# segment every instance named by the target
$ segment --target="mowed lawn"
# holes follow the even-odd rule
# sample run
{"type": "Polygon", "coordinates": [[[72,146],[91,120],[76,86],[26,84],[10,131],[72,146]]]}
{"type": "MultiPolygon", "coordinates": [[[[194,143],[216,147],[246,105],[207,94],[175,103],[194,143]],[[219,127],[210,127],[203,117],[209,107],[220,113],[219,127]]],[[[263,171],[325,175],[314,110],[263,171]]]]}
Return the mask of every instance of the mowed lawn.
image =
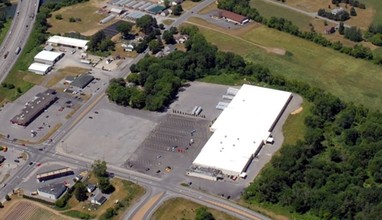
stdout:
{"type": "Polygon", "coordinates": [[[353,58],[347,55],[340,53],[329,48],[325,48],[308,41],[262,26],[261,26],[250,30],[246,33],[238,36],[247,41],[243,41],[229,35],[229,31],[225,34],[207,28],[199,27],[199,28],[209,41],[216,45],[221,49],[225,51],[230,51],[242,55],[249,61],[265,65],[270,69],[272,73],[282,75],[289,79],[304,81],[312,85],[323,89],[330,92],[346,101],[352,101],[358,104],[363,104],[368,107],[374,109],[380,109],[382,106],[382,100],[381,96],[382,88],[382,67],[375,65],[370,62],[353,58]],[[284,56],[268,53],[262,49],[247,42],[248,41],[265,46],[270,47],[282,48],[287,50],[287,54],[284,56]]]}
{"type": "MultiPolygon", "coordinates": [[[[151,219],[154,220],[170,220],[195,219],[196,209],[203,206],[199,204],[182,198],[174,198],[166,201],[159,207],[153,215],[151,219]]],[[[218,211],[214,209],[208,208],[208,211],[211,212],[216,220],[238,220],[238,218],[233,217],[223,212],[218,211]]]]}
{"type": "Polygon", "coordinates": [[[100,7],[106,1],[102,0],[90,0],[90,1],[78,4],[63,8],[57,11],[53,12],[51,18],[48,19],[48,23],[52,26],[48,31],[54,34],[61,34],[71,32],[78,32],[84,35],[89,36],[109,25],[111,25],[111,21],[106,24],[99,24],[99,21],[108,16],[108,14],[97,13],[97,11],[100,7]],[[82,21],[74,22],[69,22],[70,17],[76,18],[80,18],[82,21]],[[54,17],[57,15],[62,15],[63,20],[59,20],[54,17]]]}
{"type": "Polygon", "coordinates": [[[305,30],[309,30],[309,23],[311,23],[313,19],[314,18],[308,16],[291,10],[271,3],[266,2],[263,0],[252,0],[250,3],[252,7],[256,8],[262,16],[269,19],[269,18],[274,17],[281,17],[291,21],[296,25],[302,29],[305,30]]]}

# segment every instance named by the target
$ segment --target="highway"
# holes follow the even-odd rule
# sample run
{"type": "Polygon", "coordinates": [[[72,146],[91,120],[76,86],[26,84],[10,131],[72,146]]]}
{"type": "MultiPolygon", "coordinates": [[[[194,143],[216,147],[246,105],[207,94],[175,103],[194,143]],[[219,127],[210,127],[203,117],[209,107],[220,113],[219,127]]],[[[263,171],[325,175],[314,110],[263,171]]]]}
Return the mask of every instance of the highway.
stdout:
{"type": "MultiPolygon", "coordinates": [[[[164,198],[180,196],[226,212],[241,219],[249,219],[253,220],[262,219],[270,219],[262,215],[223,198],[181,186],[177,183],[170,183],[161,179],[119,167],[108,165],[108,171],[114,173],[118,178],[127,179],[143,186],[146,188],[146,194],[140,203],[134,205],[125,215],[125,219],[132,219],[144,202],[149,200],[153,193],[163,192],[164,194],[144,215],[144,219],[148,219],[156,207],[162,202],[164,198]]],[[[0,198],[4,198],[6,194],[17,188],[36,167],[35,165],[30,166],[28,162],[57,162],[69,164],[88,169],[91,165],[93,161],[74,155],[69,155],[57,151],[60,143],[66,134],[90,111],[91,111],[100,100],[105,97],[105,92],[107,84],[95,94],[59,129],[51,137],[52,141],[49,143],[25,147],[6,140],[0,141],[0,143],[19,150],[23,150],[28,154],[28,158],[24,166],[19,169],[16,174],[7,179],[6,184],[0,191],[0,198]],[[38,148],[45,148],[41,152],[38,148]]],[[[205,0],[190,10],[182,14],[171,26],[177,26],[194,14],[216,0],[205,0]]],[[[140,54],[130,63],[123,63],[115,73],[117,77],[125,77],[130,73],[129,68],[132,64],[136,63],[148,53],[148,49],[144,53],[140,54]]],[[[23,37],[25,29],[18,26],[19,22],[16,22],[16,27],[9,36],[17,35],[17,40],[12,40],[11,44],[17,48],[18,42],[22,40],[24,44],[27,36],[23,37]]],[[[24,9],[20,10],[20,17],[23,10],[26,17],[22,22],[33,22],[33,20],[27,16],[34,7],[34,3],[30,4],[24,4],[27,0],[23,0],[23,7],[27,7],[28,10],[24,9]]],[[[10,53],[5,62],[13,65],[16,59],[16,55],[10,53]],[[14,60],[9,60],[12,56],[14,60]]],[[[5,50],[12,49],[11,45],[7,45],[5,50]]],[[[4,65],[2,61],[0,65],[4,65]]]]}
{"type": "Polygon", "coordinates": [[[39,4],[39,0],[20,0],[17,7],[16,13],[13,19],[12,24],[7,36],[4,40],[1,45],[0,54],[0,83],[3,82],[6,77],[13,66],[16,62],[18,56],[21,52],[16,53],[17,48],[19,47],[23,49],[27,41],[32,29],[36,16],[38,9],[39,4]]]}

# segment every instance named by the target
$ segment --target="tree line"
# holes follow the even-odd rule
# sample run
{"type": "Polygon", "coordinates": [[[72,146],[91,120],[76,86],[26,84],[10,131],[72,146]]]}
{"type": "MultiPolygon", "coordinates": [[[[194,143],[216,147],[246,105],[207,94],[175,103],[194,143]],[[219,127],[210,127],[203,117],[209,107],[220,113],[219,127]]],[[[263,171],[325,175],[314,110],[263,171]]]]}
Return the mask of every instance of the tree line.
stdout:
{"type": "Polygon", "coordinates": [[[259,22],[270,27],[293,35],[310,41],[325,47],[329,47],[340,52],[360,59],[371,60],[375,63],[381,65],[382,63],[382,58],[374,56],[370,48],[365,47],[359,43],[353,47],[349,47],[345,46],[340,42],[332,42],[328,40],[320,34],[315,32],[309,31],[302,31],[295,25],[290,21],[286,19],[282,18],[272,17],[269,19],[262,17],[256,9],[251,7],[248,0],[220,0],[218,3],[218,8],[223,9],[237,13],[247,17],[257,22],[259,22]]]}

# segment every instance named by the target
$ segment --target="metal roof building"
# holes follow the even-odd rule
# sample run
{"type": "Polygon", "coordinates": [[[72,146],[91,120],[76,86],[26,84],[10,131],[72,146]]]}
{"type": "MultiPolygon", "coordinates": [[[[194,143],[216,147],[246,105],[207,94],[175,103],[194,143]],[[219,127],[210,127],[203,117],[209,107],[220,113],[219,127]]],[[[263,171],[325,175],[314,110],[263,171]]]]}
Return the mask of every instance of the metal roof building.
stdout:
{"type": "Polygon", "coordinates": [[[15,116],[11,119],[11,123],[23,126],[27,126],[29,124],[36,118],[46,109],[55,102],[58,98],[55,94],[56,93],[53,89],[49,89],[42,93],[38,93],[33,100],[28,102],[21,111],[21,113],[15,116]]]}
{"type": "Polygon", "coordinates": [[[147,11],[152,14],[157,14],[164,10],[166,8],[164,6],[158,5],[156,7],[152,8],[149,10],[147,11]]]}
{"type": "Polygon", "coordinates": [[[72,83],[71,84],[72,86],[77,87],[82,89],[86,87],[88,84],[94,80],[94,77],[88,74],[81,74],[81,75],[74,79],[72,83]]]}
{"type": "Polygon", "coordinates": [[[74,173],[71,168],[65,167],[67,168],[64,168],[47,172],[38,174],[37,175],[36,177],[39,182],[41,182],[49,180],[66,176],[71,175],[75,174],[74,173]]]}
{"type": "Polygon", "coordinates": [[[33,72],[37,74],[44,75],[48,73],[52,68],[51,65],[39,63],[33,63],[28,67],[28,71],[29,71],[33,72]]]}
{"type": "Polygon", "coordinates": [[[61,52],[47,51],[44,50],[40,52],[34,57],[34,61],[36,62],[40,62],[41,63],[53,65],[54,64],[64,56],[64,53],[61,52]]]}
{"type": "Polygon", "coordinates": [[[86,50],[87,48],[86,44],[90,41],[86,40],[73,38],[58,36],[59,35],[55,35],[50,37],[49,37],[47,41],[48,44],[60,46],[67,46],[86,50]]]}
{"type": "Polygon", "coordinates": [[[45,186],[37,189],[38,194],[41,196],[49,199],[56,200],[65,192],[67,188],[66,187],[63,183],[59,183],[61,184],[54,184],[45,186]]]}
{"type": "Polygon", "coordinates": [[[226,107],[211,127],[210,130],[214,132],[194,161],[192,165],[203,167],[216,169],[222,171],[223,174],[238,176],[245,171],[252,160],[258,153],[266,140],[269,136],[275,125],[287,106],[293,95],[288,92],[248,85],[244,84],[232,100],[226,107]]]}

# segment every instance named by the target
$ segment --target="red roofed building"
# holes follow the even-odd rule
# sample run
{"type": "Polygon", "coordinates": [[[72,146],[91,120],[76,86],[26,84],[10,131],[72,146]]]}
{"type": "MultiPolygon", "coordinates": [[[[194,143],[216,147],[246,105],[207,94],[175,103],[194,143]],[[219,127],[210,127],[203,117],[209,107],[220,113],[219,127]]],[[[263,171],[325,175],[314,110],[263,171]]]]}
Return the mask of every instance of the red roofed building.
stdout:
{"type": "Polygon", "coordinates": [[[232,22],[236,24],[240,24],[242,25],[248,22],[249,22],[249,18],[246,17],[239,14],[235,13],[225,10],[219,10],[216,17],[226,19],[227,21],[232,22]]]}

